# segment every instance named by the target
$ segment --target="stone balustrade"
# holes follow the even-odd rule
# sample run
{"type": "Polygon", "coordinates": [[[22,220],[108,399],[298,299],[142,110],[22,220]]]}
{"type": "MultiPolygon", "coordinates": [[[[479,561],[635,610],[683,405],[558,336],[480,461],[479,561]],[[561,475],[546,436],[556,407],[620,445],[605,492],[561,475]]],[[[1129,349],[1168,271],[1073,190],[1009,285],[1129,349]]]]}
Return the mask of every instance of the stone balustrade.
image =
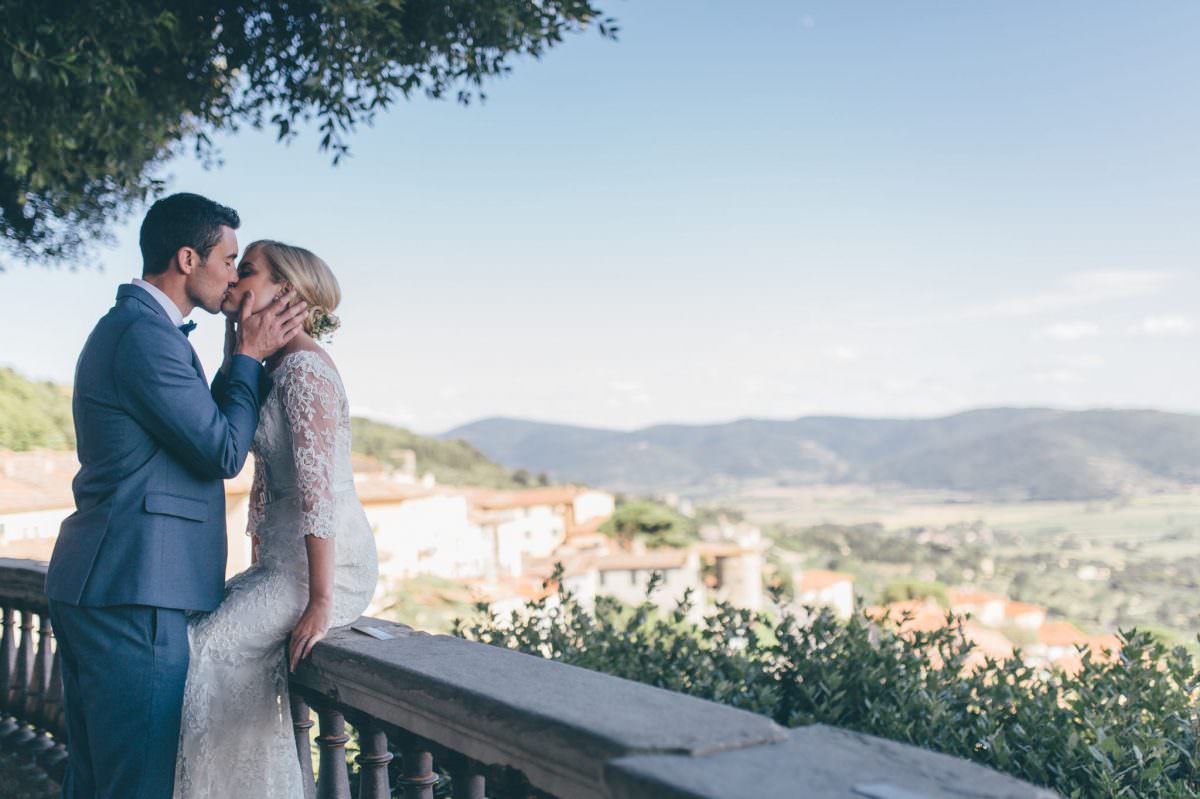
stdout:
{"type": "MultiPolygon", "coordinates": [[[[400,624],[364,617],[355,626],[374,628],[389,637],[381,640],[348,627],[333,631],[292,676],[291,700],[298,752],[308,789],[306,799],[351,799],[351,765],[359,799],[429,799],[447,794],[439,783],[449,778],[452,799],[559,797],[563,799],[767,799],[794,797],[880,799],[1049,797],[1053,794],[965,761],[897,743],[819,725],[790,730],[756,714],[607,675],[450,636],[422,633],[400,624]],[[314,769],[310,736],[316,722],[318,763],[314,769]],[[355,739],[359,754],[348,764],[347,745],[355,739]]],[[[0,559],[0,608],[4,614],[0,650],[0,752],[26,763],[29,780],[61,780],[66,760],[61,688],[43,589],[45,563],[0,559]]]]}

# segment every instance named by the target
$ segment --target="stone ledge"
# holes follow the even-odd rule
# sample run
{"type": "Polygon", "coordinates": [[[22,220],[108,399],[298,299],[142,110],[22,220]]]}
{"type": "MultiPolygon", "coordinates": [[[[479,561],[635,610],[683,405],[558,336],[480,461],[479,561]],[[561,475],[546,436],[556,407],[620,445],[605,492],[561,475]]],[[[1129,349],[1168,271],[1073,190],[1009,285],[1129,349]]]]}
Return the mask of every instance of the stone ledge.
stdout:
{"type": "Polygon", "coordinates": [[[18,605],[40,609],[48,609],[48,600],[45,593],[45,582],[48,562],[7,558],[0,558],[0,570],[3,574],[3,596],[18,605]]]}
{"type": "Polygon", "coordinates": [[[626,799],[751,799],[804,797],[808,799],[1052,799],[1056,794],[962,759],[821,724],[792,730],[785,742],[698,757],[671,755],[633,755],[611,761],[605,773],[611,796],[626,799]]]}
{"type": "Polygon", "coordinates": [[[398,624],[364,618],[358,622],[383,629],[396,638],[382,641],[346,628],[338,629],[314,649],[310,661],[297,670],[292,684],[408,730],[485,763],[502,763],[522,770],[536,787],[568,799],[577,797],[607,799],[603,776],[608,761],[632,754],[667,753],[690,757],[788,740],[786,730],[763,716],[712,702],[526,654],[443,635],[429,635],[398,624]]]}
{"type": "MultiPolygon", "coordinates": [[[[331,632],[293,677],[294,686],[427,738],[484,763],[509,765],[522,771],[536,787],[565,799],[754,799],[796,797],[863,799],[1047,799],[1055,794],[960,759],[869,736],[820,725],[788,731],[761,715],[525,654],[448,636],[419,633],[404,625],[364,617],[356,623],[381,628],[395,637],[382,641],[344,627],[331,632]]],[[[10,604],[44,610],[45,562],[0,559],[4,596],[10,604]]]]}

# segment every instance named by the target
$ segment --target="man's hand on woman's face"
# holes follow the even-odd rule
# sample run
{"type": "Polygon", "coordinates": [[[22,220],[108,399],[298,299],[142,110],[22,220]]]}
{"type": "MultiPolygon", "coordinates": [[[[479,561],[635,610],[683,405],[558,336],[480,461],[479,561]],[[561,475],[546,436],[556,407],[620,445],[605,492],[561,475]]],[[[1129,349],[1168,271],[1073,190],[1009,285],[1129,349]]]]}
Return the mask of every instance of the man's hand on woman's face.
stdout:
{"type": "Polygon", "coordinates": [[[237,340],[236,351],[261,361],[288,343],[300,330],[308,308],[307,303],[296,297],[294,289],[289,288],[279,293],[262,311],[254,314],[251,310],[254,306],[254,291],[249,289],[243,297],[237,324],[237,340]]]}

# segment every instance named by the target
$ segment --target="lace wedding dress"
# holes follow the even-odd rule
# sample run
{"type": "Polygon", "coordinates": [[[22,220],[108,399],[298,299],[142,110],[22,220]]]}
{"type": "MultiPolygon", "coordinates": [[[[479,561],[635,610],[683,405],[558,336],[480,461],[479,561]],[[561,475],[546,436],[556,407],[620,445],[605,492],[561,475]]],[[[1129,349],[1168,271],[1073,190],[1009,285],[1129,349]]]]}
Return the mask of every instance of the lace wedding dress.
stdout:
{"type": "Polygon", "coordinates": [[[190,661],[185,689],[174,798],[179,799],[302,799],[304,795],[290,713],[286,651],[287,638],[308,605],[307,535],[335,539],[336,558],[331,626],[350,624],[367,608],[379,574],[373,534],[356,495],[352,476],[348,401],[336,370],[316,352],[299,351],[285,355],[271,375],[274,385],[262,407],[253,446],[255,468],[247,527],[259,539],[257,563],[227,582],[222,603],[213,613],[189,619],[190,661]]]}

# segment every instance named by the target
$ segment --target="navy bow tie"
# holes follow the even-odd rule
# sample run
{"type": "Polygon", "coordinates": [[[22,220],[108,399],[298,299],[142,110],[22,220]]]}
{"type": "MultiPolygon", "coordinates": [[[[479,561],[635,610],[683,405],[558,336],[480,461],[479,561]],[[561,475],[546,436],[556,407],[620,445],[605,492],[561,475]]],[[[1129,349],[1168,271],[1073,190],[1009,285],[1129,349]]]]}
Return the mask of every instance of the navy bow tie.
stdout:
{"type": "Polygon", "coordinates": [[[177,327],[186,338],[190,333],[198,324],[194,321],[188,321],[183,324],[177,327]]]}

